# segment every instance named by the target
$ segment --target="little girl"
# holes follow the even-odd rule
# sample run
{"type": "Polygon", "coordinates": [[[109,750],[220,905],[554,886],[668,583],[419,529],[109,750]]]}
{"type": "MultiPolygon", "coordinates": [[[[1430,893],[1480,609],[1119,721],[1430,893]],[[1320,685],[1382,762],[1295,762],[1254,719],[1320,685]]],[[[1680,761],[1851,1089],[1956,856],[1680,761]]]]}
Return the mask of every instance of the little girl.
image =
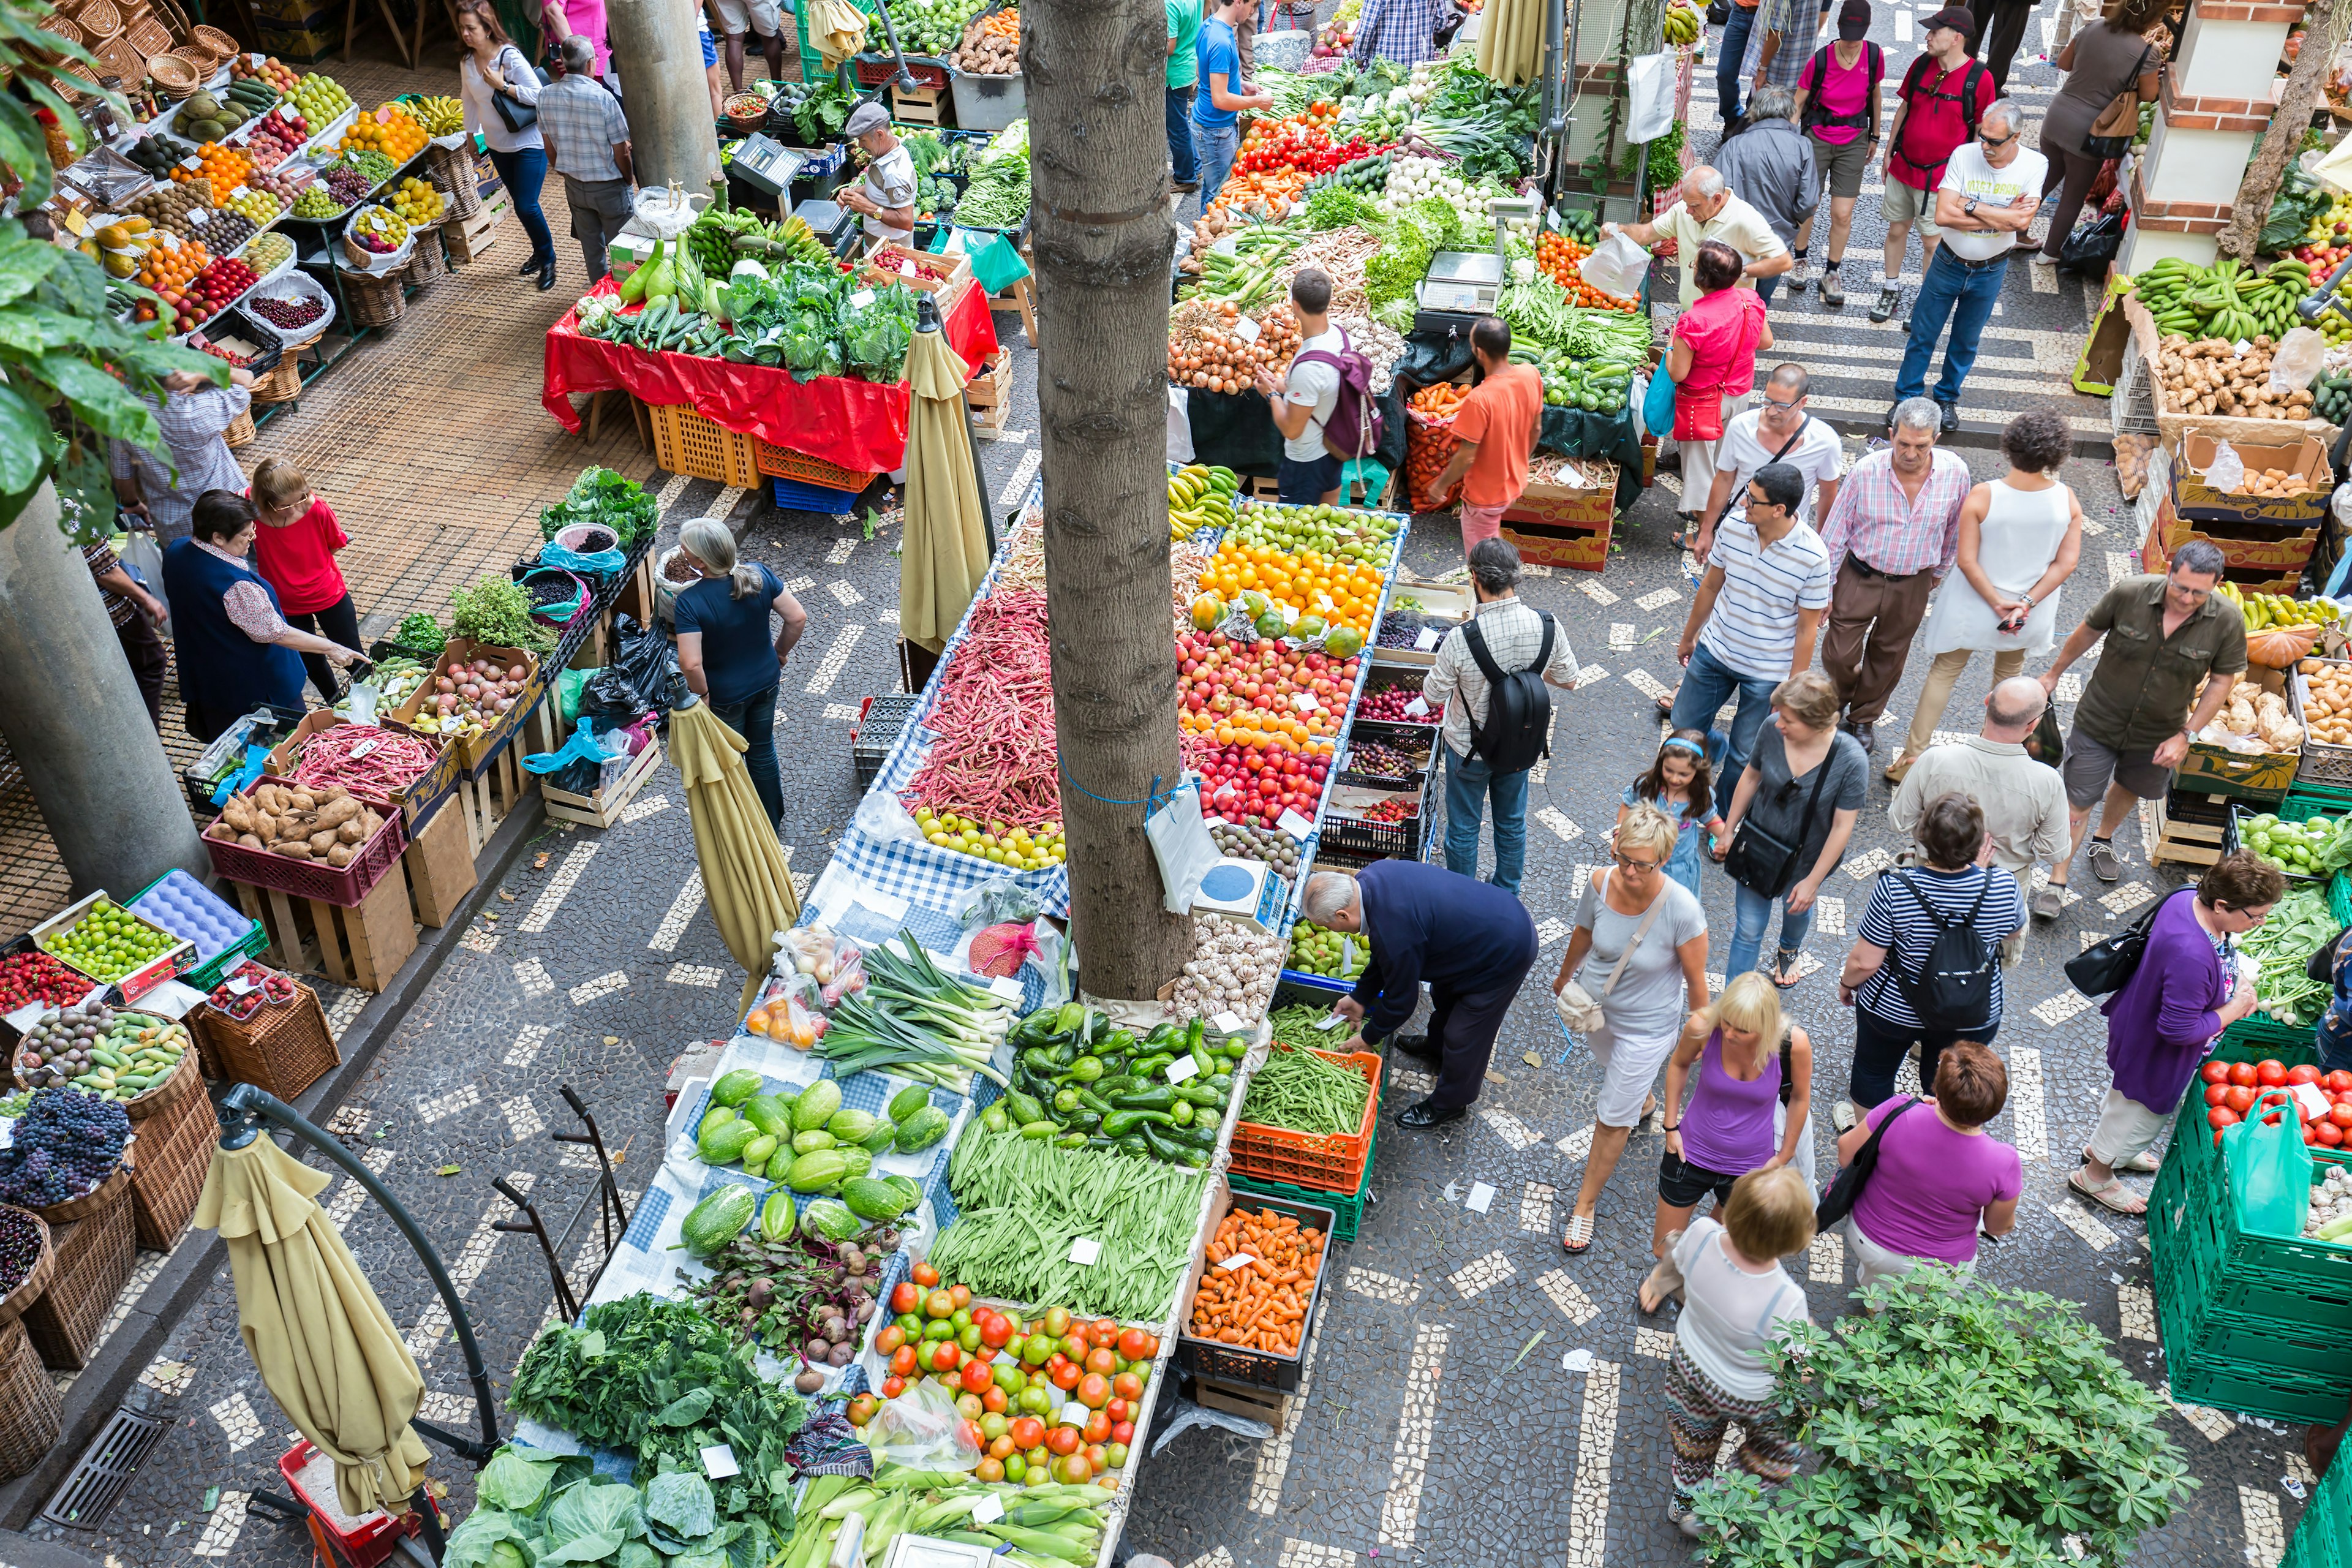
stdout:
{"type": "MultiPolygon", "coordinates": [[[[314,494],[306,475],[291,462],[266,458],[255,470],[249,493],[261,523],[255,542],[256,569],[277,593],[287,623],[352,648],[361,645],[354,605],[334,555],[349,542],[330,505],[314,494]]],[[[303,662],[322,700],[331,704],[342,694],[333,669],[322,657],[305,653],[303,662]]]]}
{"type": "Polygon", "coordinates": [[[1711,779],[1712,763],[1720,751],[1706,732],[1693,729],[1675,731],[1663,742],[1651,770],[1626,787],[1622,797],[1620,821],[1627,809],[1642,802],[1653,805],[1679,826],[1676,845],[1665,868],[1668,875],[1693,893],[1700,895],[1699,872],[1703,838],[1721,835],[1725,823],[1714,805],[1711,779]]]}

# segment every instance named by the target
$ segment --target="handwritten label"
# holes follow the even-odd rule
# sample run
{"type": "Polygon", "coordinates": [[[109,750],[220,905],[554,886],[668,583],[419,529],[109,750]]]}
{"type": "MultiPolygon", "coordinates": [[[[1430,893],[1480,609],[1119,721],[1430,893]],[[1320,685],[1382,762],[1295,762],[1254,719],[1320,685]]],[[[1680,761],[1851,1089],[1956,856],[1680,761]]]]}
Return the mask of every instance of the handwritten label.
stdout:
{"type": "Polygon", "coordinates": [[[1231,1272],[1249,1266],[1257,1260],[1254,1255],[1245,1252],[1234,1255],[1217,1265],[1220,1269],[1226,1272],[1231,1272]]]}
{"type": "Polygon", "coordinates": [[[1170,1063],[1165,1070],[1165,1076],[1171,1084],[1180,1084],[1198,1075],[1199,1068],[1196,1061],[1188,1054],[1179,1056],[1170,1063]]]}
{"type": "Polygon", "coordinates": [[[705,1447],[700,1450],[700,1458],[708,1478],[714,1480],[730,1478],[741,1473],[730,1445],[721,1444],[705,1447]]]}
{"type": "Polygon", "coordinates": [[[1254,343],[1260,335],[1261,329],[1255,321],[1247,317],[1242,317],[1237,321],[1233,329],[1234,334],[1243,339],[1244,342],[1254,343]]]}
{"type": "Polygon", "coordinates": [[[862,309],[872,304],[877,297],[873,289],[862,289],[850,296],[848,302],[854,309],[862,309]]]}
{"type": "Polygon", "coordinates": [[[70,231],[78,236],[88,235],[89,228],[89,220],[78,207],[67,210],[66,222],[70,231]]]}
{"type": "Polygon", "coordinates": [[[191,171],[197,171],[203,167],[201,159],[193,154],[182,160],[178,165],[182,169],[191,171]]]}
{"type": "Polygon", "coordinates": [[[250,195],[248,187],[242,184],[238,184],[229,195],[229,200],[234,201],[241,199],[250,195]]]}
{"type": "Polygon", "coordinates": [[[185,216],[187,221],[195,226],[202,227],[208,226],[212,214],[203,209],[192,209],[185,216]]]}
{"type": "Polygon", "coordinates": [[[1068,1253],[1068,1261],[1085,1267],[1091,1267],[1098,1260],[1101,1250],[1101,1243],[1095,1238],[1080,1237],[1073,1239],[1068,1253]]]}
{"type": "Polygon", "coordinates": [[[1245,1026],[1243,1020],[1231,1011],[1222,1011],[1211,1019],[1211,1026],[1222,1034],[1228,1035],[1240,1034],[1245,1026]]]}
{"type": "Polygon", "coordinates": [[[1416,651],[1430,651],[1435,649],[1442,641],[1443,634],[1437,627],[1424,627],[1419,633],[1413,645],[1416,651]]]}
{"type": "Polygon", "coordinates": [[[985,1524],[1003,1519],[1005,1510],[1001,1495],[992,1492],[982,1496],[972,1509],[970,1516],[975,1523],[985,1524]]]}
{"type": "Polygon", "coordinates": [[[2293,1096],[2308,1119],[2316,1120],[2327,1116],[2331,1104],[2324,1092],[2312,1083],[2298,1083],[2290,1087],[2293,1096]]]}
{"type": "Polygon", "coordinates": [[[1303,842],[1313,831],[1313,823],[1294,809],[1286,808],[1278,818],[1276,825],[1280,830],[1303,842]]]}
{"type": "Polygon", "coordinates": [[[1335,1012],[1317,1022],[1316,1028],[1326,1031],[1332,1031],[1346,1026],[1350,1021],[1344,1015],[1335,1012]]]}

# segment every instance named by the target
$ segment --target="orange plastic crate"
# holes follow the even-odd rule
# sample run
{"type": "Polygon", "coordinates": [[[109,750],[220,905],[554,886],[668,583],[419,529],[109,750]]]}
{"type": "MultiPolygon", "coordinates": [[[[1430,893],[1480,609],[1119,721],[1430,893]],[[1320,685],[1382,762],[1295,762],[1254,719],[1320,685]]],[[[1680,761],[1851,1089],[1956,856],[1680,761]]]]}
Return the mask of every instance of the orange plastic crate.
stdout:
{"type": "Polygon", "coordinates": [[[757,471],[761,475],[795,480],[835,489],[863,491],[877,475],[849,469],[815,457],[762,440],[755,442],[757,471]]]}
{"type": "Polygon", "coordinates": [[[1374,1140],[1383,1059],[1378,1052],[1342,1053],[1314,1051],[1328,1061],[1352,1068],[1367,1079],[1369,1090],[1361,1125],[1353,1135],[1317,1136],[1244,1120],[1238,1121],[1232,1140],[1231,1173],[1327,1192],[1354,1194],[1360,1188],[1374,1140]]]}
{"type": "Polygon", "coordinates": [[[657,465],[667,472],[742,489],[756,487],[760,478],[755,438],[726,429],[685,405],[648,405],[657,465]]]}

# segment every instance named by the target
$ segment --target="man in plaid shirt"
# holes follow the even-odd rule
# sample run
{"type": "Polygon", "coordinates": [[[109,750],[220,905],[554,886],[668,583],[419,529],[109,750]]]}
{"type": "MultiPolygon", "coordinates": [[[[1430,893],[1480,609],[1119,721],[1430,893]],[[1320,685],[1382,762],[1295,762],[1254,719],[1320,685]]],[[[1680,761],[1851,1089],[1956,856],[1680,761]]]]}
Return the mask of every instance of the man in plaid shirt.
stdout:
{"type": "Polygon", "coordinates": [[[542,87],[538,103],[539,125],[551,165],[562,176],[571,216],[571,233],[581,246],[591,287],[608,274],[607,248],[632,216],[633,171],[629,126],[615,96],[589,72],[593,61],[593,43],[583,35],[573,34],[562,46],[565,74],[542,87]]]}
{"type": "Polygon", "coordinates": [[[1446,8],[1444,0],[1368,0],[1358,25],[1351,54],[1358,66],[1368,66],[1376,58],[1384,58],[1405,67],[1433,58],[1436,51],[1434,34],[1446,8]]]}

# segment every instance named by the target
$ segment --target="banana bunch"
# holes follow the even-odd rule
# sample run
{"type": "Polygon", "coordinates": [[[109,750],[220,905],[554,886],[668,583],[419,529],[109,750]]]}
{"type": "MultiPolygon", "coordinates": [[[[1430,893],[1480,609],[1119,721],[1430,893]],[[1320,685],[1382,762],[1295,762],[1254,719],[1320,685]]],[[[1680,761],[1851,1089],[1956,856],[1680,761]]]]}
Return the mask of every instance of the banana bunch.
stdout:
{"type": "Polygon", "coordinates": [[[2329,598],[2301,600],[2276,594],[2244,595],[2235,584],[2224,581],[2217,591],[2240,607],[2247,632],[2336,624],[2342,616],[2343,609],[2329,598]]]}
{"type": "Polygon", "coordinates": [[[1698,12],[1685,5],[1675,4],[1664,12],[1663,31],[1664,41],[1670,45],[1684,45],[1696,44],[1701,36],[1701,26],[1698,12]]]}
{"type": "Polygon", "coordinates": [[[1234,521],[1234,501],[1239,489],[1238,475],[1226,468],[1193,464],[1171,474],[1168,483],[1171,540],[1181,542],[1202,529],[1223,529],[1234,521]]]}
{"type": "Polygon", "coordinates": [[[454,134],[464,129],[464,113],[461,100],[453,97],[419,97],[404,106],[430,137],[437,137],[454,134]]]}
{"type": "Polygon", "coordinates": [[[2310,289],[2309,263],[2299,260],[2281,260],[2264,275],[2247,272],[2236,258],[2225,258],[2209,269],[2176,258],[2165,258],[2137,274],[2133,287],[2162,332],[2183,332],[2194,337],[2212,336],[2233,342],[2266,335],[2275,340],[2296,323],[2295,306],[2310,289]]]}

